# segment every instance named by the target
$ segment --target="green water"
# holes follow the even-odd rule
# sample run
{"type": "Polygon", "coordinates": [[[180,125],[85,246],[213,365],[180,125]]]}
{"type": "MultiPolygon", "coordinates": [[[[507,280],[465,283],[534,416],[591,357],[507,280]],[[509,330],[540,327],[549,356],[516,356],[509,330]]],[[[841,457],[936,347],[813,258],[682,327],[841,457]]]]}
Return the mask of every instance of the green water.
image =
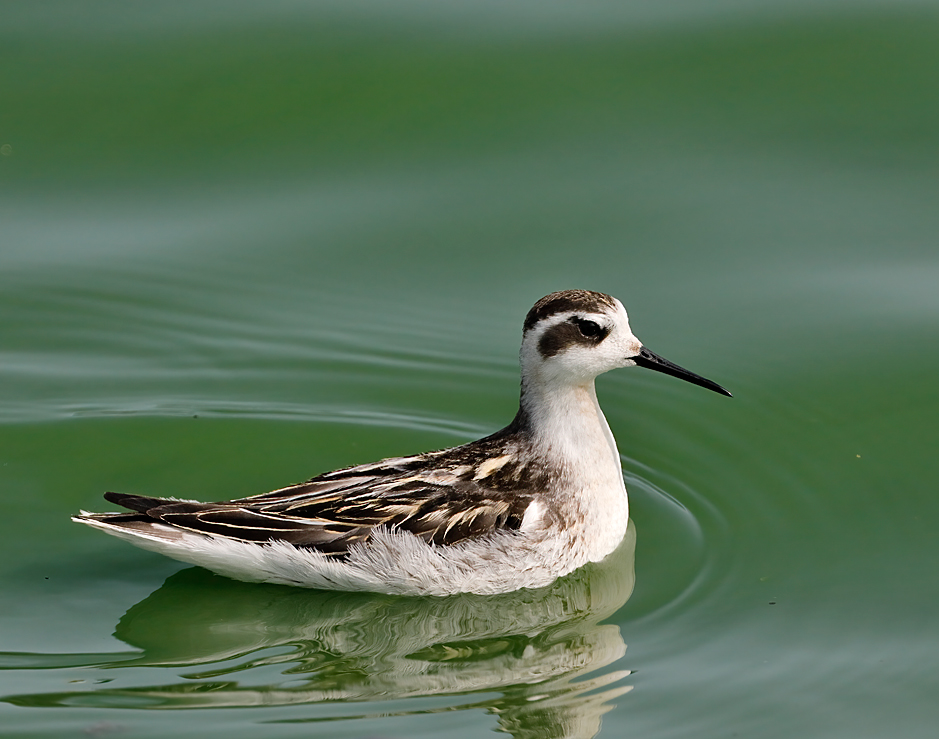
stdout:
{"type": "Polygon", "coordinates": [[[477,737],[501,730],[517,737],[933,737],[939,724],[939,536],[939,3],[640,4],[527,2],[127,3],[0,2],[0,737],[477,737]],[[147,553],[68,521],[78,509],[105,510],[105,489],[218,500],[263,492],[336,467],[458,443],[498,429],[515,414],[520,320],[537,297],[570,286],[606,291],[624,300],[636,335],[653,350],[730,388],[733,400],[636,368],[603,376],[597,390],[623,455],[634,527],[617,554],[544,590],[489,598],[421,599],[308,591],[237,583],[147,553]]]}

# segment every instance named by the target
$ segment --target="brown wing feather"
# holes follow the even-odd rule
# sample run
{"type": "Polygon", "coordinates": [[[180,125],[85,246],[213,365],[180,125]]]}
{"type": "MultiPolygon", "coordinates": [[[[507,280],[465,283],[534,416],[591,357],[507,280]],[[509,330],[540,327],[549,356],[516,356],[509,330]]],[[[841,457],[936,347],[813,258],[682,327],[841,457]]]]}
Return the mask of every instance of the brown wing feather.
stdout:
{"type": "Polygon", "coordinates": [[[412,533],[435,545],[449,545],[502,530],[518,530],[532,495],[513,491],[501,491],[488,488],[470,479],[461,479],[442,484],[415,473],[413,463],[378,468],[374,465],[363,466],[363,473],[356,474],[355,469],[325,475],[307,482],[254,497],[218,503],[196,503],[122,494],[109,493],[104,497],[139,513],[132,518],[161,522],[182,529],[249,542],[282,541],[332,554],[343,554],[354,544],[368,540],[375,528],[382,526],[412,533]]]}

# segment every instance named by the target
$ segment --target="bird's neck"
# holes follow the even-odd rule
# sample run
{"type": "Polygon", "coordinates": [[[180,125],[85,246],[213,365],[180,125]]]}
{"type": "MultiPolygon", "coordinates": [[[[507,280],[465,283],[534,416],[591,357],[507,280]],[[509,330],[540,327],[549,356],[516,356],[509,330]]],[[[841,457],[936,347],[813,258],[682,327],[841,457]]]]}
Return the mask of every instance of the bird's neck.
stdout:
{"type": "Polygon", "coordinates": [[[614,438],[597,401],[593,380],[586,383],[557,386],[523,383],[519,416],[524,418],[534,453],[543,460],[547,467],[559,475],[559,511],[572,538],[572,550],[586,561],[599,561],[619,545],[625,533],[628,520],[628,503],[620,459],[614,438]]]}
{"type": "Polygon", "coordinates": [[[597,400],[593,380],[580,384],[565,384],[547,385],[523,381],[520,404],[520,411],[535,451],[572,478],[593,479],[608,477],[610,482],[622,486],[622,473],[620,459],[614,438],[597,400]]]}

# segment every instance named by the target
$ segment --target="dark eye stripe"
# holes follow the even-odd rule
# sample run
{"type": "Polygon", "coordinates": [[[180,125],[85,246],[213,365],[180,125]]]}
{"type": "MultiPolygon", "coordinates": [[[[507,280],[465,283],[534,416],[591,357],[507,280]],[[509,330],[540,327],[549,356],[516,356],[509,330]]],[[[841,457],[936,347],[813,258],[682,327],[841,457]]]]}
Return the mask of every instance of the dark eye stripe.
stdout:
{"type": "MultiPolygon", "coordinates": [[[[576,317],[555,325],[547,329],[539,340],[538,349],[543,358],[548,358],[556,355],[573,345],[594,346],[600,343],[610,331],[593,321],[576,317]],[[595,336],[584,334],[579,321],[596,328],[598,332],[595,336]]],[[[588,332],[593,329],[587,327],[588,332]]]]}

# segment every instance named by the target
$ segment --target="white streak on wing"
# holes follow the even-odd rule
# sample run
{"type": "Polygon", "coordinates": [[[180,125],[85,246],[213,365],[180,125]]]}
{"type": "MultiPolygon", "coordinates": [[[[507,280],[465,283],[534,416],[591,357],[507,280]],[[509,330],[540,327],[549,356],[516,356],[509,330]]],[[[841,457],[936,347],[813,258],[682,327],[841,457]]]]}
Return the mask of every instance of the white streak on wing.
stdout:
{"type": "Polygon", "coordinates": [[[480,464],[473,479],[478,480],[482,479],[492,474],[496,471],[500,469],[513,459],[513,455],[504,455],[496,458],[489,459],[480,464]]]}
{"type": "Polygon", "coordinates": [[[482,509],[478,507],[462,511],[458,511],[452,514],[450,519],[445,529],[444,535],[448,534],[452,529],[453,527],[458,525],[464,521],[470,521],[477,516],[482,509]]]}
{"type": "Polygon", "coordinates": [[[361,476],[332,481],[301,483],[249,498],[270,498],[272,502],[285,502],[309,498],[314,495],[320,495],[336,491],[336,492],[366,484],[375,478],[375,476],[361,476]]]}
{"type": "Polygon", "coordinates": [[[391,517],[402,514],[409,514],[414,512],[418,505],[418,503],[416,502],[410,505],[406,504],[386,504],[381,507],[381,512],[390,518],[391,517]]]}
{"type": "Polygon", "coordinates": [[[438,456],[449,450],[444,449],[412,456],[389,458],[348,468],[333,471],[320,475],[324,479],[349,476],[362,473],[373,472],[388,472],[401,471],[396,468],[413,463],[418,460],[427,460],[438,456]]]}
{"type": "Polygon", "coordinates": [[[534,499],[528,506],[525,511],[520,528],[520,532],[528,532],[540,526],[544,512],[544,507],[538,499],[534,499]]]}

